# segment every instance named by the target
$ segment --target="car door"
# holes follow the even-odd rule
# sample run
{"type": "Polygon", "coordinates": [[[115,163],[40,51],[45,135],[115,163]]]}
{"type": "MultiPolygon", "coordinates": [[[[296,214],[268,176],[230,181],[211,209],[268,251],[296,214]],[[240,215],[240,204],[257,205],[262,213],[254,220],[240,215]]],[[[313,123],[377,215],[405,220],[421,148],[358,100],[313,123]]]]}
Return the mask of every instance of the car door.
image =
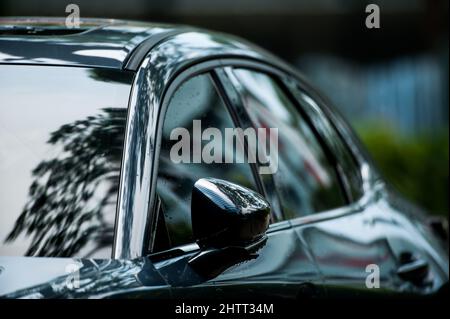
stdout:
{"type": "Polygon", "coordinates": [[[336,138],[330,139],[330,131],[333,127],[319,107],[305,91],[292,93],[289,88],[294,80],[270,68],[251,68],[239,67],[228,71],[228,76],[236,82],[245,102],[245,107],[256,126],[279,127],[279,167],[273,178],[281,205],[283,219],[288,221],[297,234],[301,242],[309,249],[321,275],[328,295],[337,295],[358,296],[390,291],[396,286],[392,272],[395,268],[395,261],[382,226],[374,222],[374,212],[369,203],[376,198],[376,192],[365,191],[358,163],[342,147],[336,138]],[[372,286],[372,267],[376,267],[380,285],[372,286]],[[371,289],[381,285],[384,289],[371,289]]]}
{"type": "Polygon", "coordinates": [[[273,207],[272,223],[267,233],[268,239],[266,243],[251,260],[241,260],[228,266],[224,271],[211,277],[197,272],[188,262],[191,257],[199,253],[199,249],[192,235],[190,204],[192,186],[199,178],[208,177],[218,178],[242,185],[259,192],[269,198],[274,194],[269,194],[258,174],[258,164],[238,160],[248,155],[242,153],[248,146],[247,139],[238,136],[231,144],[221,141],[208,139],[199,141],[195,141],[196,128],[216,130],[217,136],[229,129],[249,127],[249,121],[244,119],[239,95],[233,86],[225,87],[224,82],[220,80],[222,70],[217,69],[199,74],[197,67],[196,72],[179,86],[169,100],[163,123],[159,161],[157,187],[158,203],[154,213],[158,216],[152,242],[149,246],[149,256],[156,268],[171,285],[173,298],[255,298],[259,297],[284,298],[313,297],[319,295],[315,288],[320,287],[320,277],[307,248],[301,241],[288,222],[281,220],[277,207],[273,207]],[[204,162],[205,158],[195,159],[196,153],[187,155],[178,152],[174,158],[174,146],[181,152],[181,137],[186,136],[192,145],[203,151],[209,143],[215,143],[221,154],[231,154],[228,162],[224,157],[222,163],[204,162]],[[244,148],[235,147],[239,142],[244,148]]]}

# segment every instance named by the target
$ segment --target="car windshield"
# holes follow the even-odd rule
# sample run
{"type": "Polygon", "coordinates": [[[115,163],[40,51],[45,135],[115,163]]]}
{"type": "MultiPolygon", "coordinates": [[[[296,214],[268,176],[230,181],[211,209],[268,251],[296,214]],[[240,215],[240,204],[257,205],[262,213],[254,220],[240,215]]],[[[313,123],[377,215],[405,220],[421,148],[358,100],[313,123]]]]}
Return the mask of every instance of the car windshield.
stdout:
{"type": "Polygon", "coordinates": [[[114,70],[76,67],[15,65],[0,65],[0,256],[19,256],[110,257],[112,244],[118,187],[128,100],[131,86],[132,74],[114,70]]]}

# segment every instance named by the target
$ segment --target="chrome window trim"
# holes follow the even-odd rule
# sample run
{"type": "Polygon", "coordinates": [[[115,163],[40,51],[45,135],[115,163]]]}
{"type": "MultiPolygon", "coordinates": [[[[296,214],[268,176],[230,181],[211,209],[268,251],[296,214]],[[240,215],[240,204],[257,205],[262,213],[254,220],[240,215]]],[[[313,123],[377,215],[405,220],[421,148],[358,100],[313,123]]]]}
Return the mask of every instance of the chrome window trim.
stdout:
{"type": "Polygon", "coordinates": [[[127,55],[122,64],[122,69],[132,71],[137,71],[141,65],[147,54],[154,47],[172,36],[185,32],[189,29],[182,28],[184,29],[177,28],[169,29],[160,33],[148,37],[138,45],[127,55]]]}

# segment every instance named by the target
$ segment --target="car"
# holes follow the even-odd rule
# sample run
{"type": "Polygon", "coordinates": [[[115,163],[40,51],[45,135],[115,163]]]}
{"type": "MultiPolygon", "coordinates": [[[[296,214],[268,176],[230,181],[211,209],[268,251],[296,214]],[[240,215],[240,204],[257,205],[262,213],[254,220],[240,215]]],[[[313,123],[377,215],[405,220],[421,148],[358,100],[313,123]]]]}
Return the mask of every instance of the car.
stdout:
{"type": "Polygon", "coordinates": [[[4,18],[0,20],[0,272],[0,297],[5,298],[141,298],[160,299],[233,298],[298,299],[348,297],[394,297],[438,295],[449,287],[448,228],[445,220],[433,218],[400,196],[381,176],[356,135],[327,99],[320,94],[294,68],[263,49],[237,37],[193,27],[114,20],[81,19],[79,28],[66,27],[64,18],[4,18]]]}

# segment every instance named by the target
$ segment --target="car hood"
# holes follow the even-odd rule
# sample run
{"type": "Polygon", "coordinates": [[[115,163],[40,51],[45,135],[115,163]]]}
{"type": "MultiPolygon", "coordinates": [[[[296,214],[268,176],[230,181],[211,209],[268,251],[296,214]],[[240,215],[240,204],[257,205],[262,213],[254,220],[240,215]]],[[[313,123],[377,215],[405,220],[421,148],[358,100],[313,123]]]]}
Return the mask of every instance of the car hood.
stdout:
{"type": "Polygon", "coordinates": [[[24,257],[0,257],[0,298],[96,298],[107,297],[127,291],[144,287],[157,287],[168,286],[153,265],[146,257],[133,260],[108,260],[86,259],[58,258],[24,257]]]}

